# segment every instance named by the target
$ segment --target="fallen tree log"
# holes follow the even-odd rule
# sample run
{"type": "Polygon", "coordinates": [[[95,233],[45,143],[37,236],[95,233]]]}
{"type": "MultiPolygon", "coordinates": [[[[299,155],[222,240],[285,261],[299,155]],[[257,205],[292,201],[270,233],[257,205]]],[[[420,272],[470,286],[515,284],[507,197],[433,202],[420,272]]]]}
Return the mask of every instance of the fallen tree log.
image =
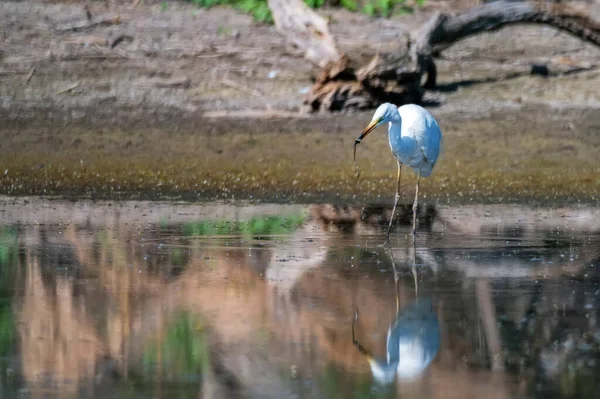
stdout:
{"type": "Polygon", "coordinates": [[[456,42],[479,33],[496,31],[512,24],[540,24],[547,25],[568,33],[584,41],[600,46],[600,23],[562,4],[536,3],[519,3],[507,1],[498,1],[473,8],[455,15],[437,13],[418,30],[411,34],[404,49],[398,53],[376,56],[367,66],[356,66],[348,56],[342,56],[337,60],[328,62],[318,76],[313,86],[304,99],[304,104],[309,112],[323,112],[372,108],[383,102],[390,102],[398,105],[421,102],[425,88],[434,88],[436,84],[436,68],[434,57],[456,42]],[[426,75],[426,84],[420,83],[426,75]]]}
{"type": "Polygon", "coordinates": [[[284,34],[289,42],[305,53],[306,58],[322,67],[330,62],[339,60],[341,56],[336,46],[333,36],[329,33],[328,21],[307,7],[303,0],[267,0],[272,13],[276,28],[283,34],[284,34]]]}

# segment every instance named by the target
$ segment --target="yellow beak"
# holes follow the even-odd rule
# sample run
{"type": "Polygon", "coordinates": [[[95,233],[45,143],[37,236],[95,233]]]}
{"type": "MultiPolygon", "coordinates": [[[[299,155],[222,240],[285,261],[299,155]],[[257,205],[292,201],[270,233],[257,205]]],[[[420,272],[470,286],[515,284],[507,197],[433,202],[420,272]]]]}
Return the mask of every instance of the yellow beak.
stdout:
{"type": "Polygon", "coordinates": [[[379,120],[372,120],[369,124],[363,131],[362,133],[355,141],[356,144],[360,143],[364,138],[380,124],[381,120],[382,119],[377,119],[379,120]]]}

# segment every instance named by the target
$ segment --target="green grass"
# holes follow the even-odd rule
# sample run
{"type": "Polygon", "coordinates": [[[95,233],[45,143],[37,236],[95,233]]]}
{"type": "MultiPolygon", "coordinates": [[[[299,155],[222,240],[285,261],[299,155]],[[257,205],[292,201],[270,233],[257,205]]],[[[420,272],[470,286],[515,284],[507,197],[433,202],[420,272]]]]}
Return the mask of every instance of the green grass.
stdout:
{"type": "Polygon", "coordinates": [[[146,367],[151,369],[158,365],[159,360],[162,364],[162,368],[166,373],[174,378],[181,378],[199,380],[204,373],[206,373],[210,365],[210,359],[209,348],[205,332],[200,321],[192,315],[186,312],[181,312],[167,328],[162,340],[151,345],[145,350],[143,357],[143,362],[146,367]],[[159,357],[159,347],[163,355],[159,357]]]}
{"type": "Polygon", "coordinates": [[[327,398],[335,399],[340,398],[363,399],[379,399],[392,398],[396,397],[395,393],[392,386],[376,385],[371,378],[363,376],[357,376],[350,381],[344,377],[343,373],[333,365],[329,364],[324,369],[322,373],[317,380],[317,385],[327,398]]]}
{"type": "Polygon", "coordinates": [[[305,219],[305,215],[292,215],[288,216],[276,216],[254,217],[246,221],[227,221],[223,220],[211,221],[199,221],[186,224],[183,228],[184,234],[188,236],[207,236],[230,235],[240,235],[250,237],[276,235],[286,234],[293,231],[301,225],[305,219]]]}
{"type": "Polygon", "coordinates": [[[0,228],[0,360],[12,350],[15,337],[15,323],[12,305],[14,277],[14,273],[17,262],[17,234],[14,230],[6,228],[0,228]]]}
{"type": "Polygon", "coordinates": [[[389,17],[395,13],[401,14],[412,13],[414,10],[414,6],[421,6],[425,3],[425,0],[416,0],[413,7],[405,0],[367,0],[362,8],[362,11],[369,16],[376,16],[389,17]]]}
{"type": "Polygon", "coordinates": [[[274,22],[266,0],[187,0],[202,8],[210,8],[216,6],[230,6],[252,16],[255,21],[270,24],[274,22]]]}
{"type": "MultiPolygon", "coordinates": [[[[353,12],[360,11],[370,16],[379,17],[388,17],[396,13],[403,13],[412,12],[415,6],[422,6],[426,0],[417,0],[413,3],[406,0],[364,0],[360,1],[354,0],[304,0],[307,5],[311,8],[317,9],[325,6],[343,8],[353,12]]],[[[227,6],[232,7],[252,16],[255,21],[265,23],[273,23],[273,18],[267,0],[187,0],[190,2],[202,8],[209,8],[215,6],[227,6]]]]}

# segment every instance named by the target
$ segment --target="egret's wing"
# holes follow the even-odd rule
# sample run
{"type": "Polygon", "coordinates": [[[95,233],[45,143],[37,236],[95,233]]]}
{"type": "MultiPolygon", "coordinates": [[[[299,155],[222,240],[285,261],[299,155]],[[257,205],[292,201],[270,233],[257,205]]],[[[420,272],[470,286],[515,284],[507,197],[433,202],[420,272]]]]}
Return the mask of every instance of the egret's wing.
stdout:
{"type": "Polygon", "coordinates": [[[425,156],[425,157],[432,167],[436,164],[439,154],[441,146],[441,132],[437,123],[431,114],[424,109],[422,109],[423,117],[425,120],[425,129],[419,132],[420,134],[415,136],[416,138],[425,156]]]}
{"type": "Polygon", "coordinates": [[[431,114],[423,108],[417,105],[409,104],[399,108],[402,121],[402,130],[406,130],[409,134],[413,136],[426,159],[429,164],[433,167],[436,163],[440,152],[442,139],[441,135],[441,131],[437,123],[431,114]]]}

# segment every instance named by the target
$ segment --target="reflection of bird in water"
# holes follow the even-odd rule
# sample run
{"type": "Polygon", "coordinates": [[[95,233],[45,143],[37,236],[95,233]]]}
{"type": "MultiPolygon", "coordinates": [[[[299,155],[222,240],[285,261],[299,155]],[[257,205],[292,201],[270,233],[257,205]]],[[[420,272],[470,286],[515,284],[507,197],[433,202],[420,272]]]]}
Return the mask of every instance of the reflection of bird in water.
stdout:
{"type": "MultiPolygon", "coordinates": [[[[393,382],[396,375],[403,379],[412,379],[421,374],[429,365],[436,355],[439,347],[439,328],[437,316],[433,310],[431,298],[420,298],[402,311],[398,313],[395,321],[388,330],[386,347],[387,355],[385,360],[374,358],[355,338],[353,322],[353,341],[358,350],[366,356],[370,364],[373,376],[380,383],[388,384],[393,382]]],[[[358,317],[357,311],[355,318],[355,323],[358,317]]]]}
{"type": "Polygon", "coordinates": [[[397,161],[398,168],[397,185],[392,214],[387,232],[388,240],[395,212],[400,194],[401,167],[405,164],[412,168],[417,175],[417,179],[413,209],[413,236],[416,229],[416,218],[420,177],[427,177],[431,174],[439,155],[442,139],[441,130],[432,115],[426,109],[414,104],[409,104],[399,107],[389,103],[384,103],[378,107],[373,116],[372,120],[355,142],[355,156],[356,154],[356,147],[370,132],[383,123],[389,123],[388,129],[389,143],[392,152],[397,161]]]}
{"type": "Polygon", "coordinates": [[[397,375],[400,379],[413,379],[422,373],[430,364],[435,357],[439,348],[439,325],[437,316],[433,309],[431,298],[418,298],[400,312],[399,289],[399,279],[393,262],[394,268],[396,299],[396,319],[388,330],[386,349],[387,355],[385,360],[374,358],[355,338],[355,324],[358,319],[358,309],[352,325],[352,334],[353,342],[357,349],[368,358],[374,378],[379,382],[385,384],[392,383],[397,375]]]}

